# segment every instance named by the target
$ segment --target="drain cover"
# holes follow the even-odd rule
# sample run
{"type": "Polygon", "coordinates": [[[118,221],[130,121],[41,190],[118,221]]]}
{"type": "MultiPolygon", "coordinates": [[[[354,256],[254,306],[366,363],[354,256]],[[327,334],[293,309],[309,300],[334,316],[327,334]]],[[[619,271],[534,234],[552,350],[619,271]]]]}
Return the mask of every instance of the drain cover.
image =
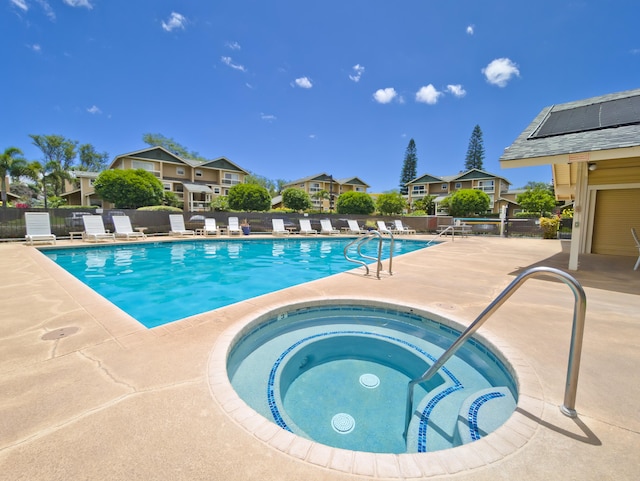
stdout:
{"type": "Polygon", "coordinates": [[[337,432],[341,434],[345,434],[349,433],[353,430],[355,426],[355,422],[354,418],[350,415],[345,413],[339,413],[334,416],[333,417],[331,422],[333,429],[337,432]]]}
{"type": "Polygon", "coordinates": [[[80,329],[76,327],[66,327],[51,331],[45,334],[40,338],[43,340],[56,340],[62,338],[67,337],[76,333],[80,329]]]}
{"type": "Polygon", "coordinates": [[[371,389],[373,389],[379,386],[380,382],[380,380],[377,376],[373,374],[368,373],[360,376],[359,380],[360,384],[366,388],[371,389]]]}

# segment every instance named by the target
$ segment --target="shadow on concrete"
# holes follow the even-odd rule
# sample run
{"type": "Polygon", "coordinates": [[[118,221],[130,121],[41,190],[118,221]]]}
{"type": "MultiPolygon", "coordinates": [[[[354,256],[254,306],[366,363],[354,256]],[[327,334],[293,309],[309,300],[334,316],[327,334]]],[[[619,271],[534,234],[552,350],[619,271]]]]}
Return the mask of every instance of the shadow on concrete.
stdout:
{"type": "MultiPolygon", "coordinates": [[[[541,266],[557,268],[570,274],[584,287],[592,288],[630,294],[640,295],[640,269],[634,272],[633,267],[636,261],[635,257],[605,255],[593,254],[584,254],[579,256],[578,271],[572,271],[568,270],[569,260],[569,254],[568,243],[563,242],[562,252],[533,264],[516,269],[510,274],[517,276],[529,268],[541,266]]],[[[553,282],[563,282],[555,278],[539,278],[553,282]]]]}
{"type": "Polygon", "coordinates": [[[578,417],[571,419],[584,435],[566,430],[544,420],[523,409],[518,407],[516,411],[539,424],[539,425],[562,435],[583,443],[595,446],[601,446],[602,442],[588,426],[578,417]]]}

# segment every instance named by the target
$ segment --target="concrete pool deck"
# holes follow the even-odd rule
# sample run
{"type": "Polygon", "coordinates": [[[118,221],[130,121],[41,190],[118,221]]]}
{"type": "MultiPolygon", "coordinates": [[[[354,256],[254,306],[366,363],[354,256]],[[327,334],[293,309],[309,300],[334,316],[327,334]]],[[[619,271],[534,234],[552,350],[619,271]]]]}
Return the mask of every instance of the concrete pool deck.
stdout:
{"type": "Polygon", "coordinates": [[[467,459],[459,448],[433,453],[374,458],[346,451],[338,455],[308,443],[306,449],[275,449],[279,433],[267,428],[253,432],[228,414],[211,391],[209,366],[214,345],[239,320],[296,302],[329,298],[369,299],[410,306],[469,323],[521,272],[531,266],[568,267],[568,251],[563,241],[485,237],[456,238],[439,246],[394,258],[394,274],[378,280],[353,271],[305,284],[148,330],[52,263],[35,249],[19,243],[0,244],[3,285],[0,302],[0,480],[320,480],[395,479],[518,480],[635,480],[640,478],[640,273],[632,270],[636,258],[589,255],[580,257],[580,270],[571,273],[583,286],[587,296],[587,315],[576,407],[579,416],[574,420],[561,414],[573,311],[573,292],[562,282],[538,278],[527,281],[479,331],[500,340],[528,365],[539,386],[534,400],[541,408],[538,412],[522,405],[519,412],[526,435],[509,439],[498,432],[489,435],[480,459],[467,459]]]}

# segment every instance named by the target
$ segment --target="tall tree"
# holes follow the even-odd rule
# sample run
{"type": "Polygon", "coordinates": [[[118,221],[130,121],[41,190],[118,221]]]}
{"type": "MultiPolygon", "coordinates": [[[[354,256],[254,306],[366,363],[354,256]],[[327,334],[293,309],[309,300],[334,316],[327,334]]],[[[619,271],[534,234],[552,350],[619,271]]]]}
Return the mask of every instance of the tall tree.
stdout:
{"type": "Polygon", "coordinates": [[[417,151],[414,139],[410,139],[409,143],[406,149],[400,180],[400,195],[408,195],[408,188],[405,184],[417,177],[417,151]]]}
{"type": "Polygon", "coordinates": [[[42,135],[30,134],[34,145],[38,147],[42,152],[44,157],[40,163],[41,167],[42,180],[45,193],[44,203],[46,209],[48,207],[47,198],[47,187],[49,187],[55,196],[60,196],[64,191],[64,181],[70,179],[69,170],[73,165],[77,154],[76,149],[78,142],[59,135],[42,135]]]}
{"type": "Polygon", "coordinates": [[[476,125],[473,130],[470,138],[466,156],[465,159],[465,170],[477,169],[482,170],[483,168],[483,162],[485,155],[482,132],[480,126],[476,125]]]}
{"type": "Polygon", "coordinates": [[[26,174],[28,163],[22,156],[23,154],[21,150],[15,147],[8,147],[0,156],[0,172],[1,200],[5,209],[7,206],[7,191],[6,178],[7,176],[15,178],[26,174]]]}
{"type": "Polygon", "coordinates": [[[160,134],[145,133],[143,136],[143,141],[150,146],[160,146],[180,157],[190,159],[203,161],[208,159],[200,156],[198,152],[191,151],[186,147],[177,142],[173,139],[160,134]]]}
{"type": "Polygon", "coordinates": [[[80,165],[79,170],[82,170],[92,172],[99,172],[105,169],[108,159],[108,153],[106,152],[101,153],[97,152],[94,146],[90,144],[83,144],[79,146],[79,155],[80,165]]]}

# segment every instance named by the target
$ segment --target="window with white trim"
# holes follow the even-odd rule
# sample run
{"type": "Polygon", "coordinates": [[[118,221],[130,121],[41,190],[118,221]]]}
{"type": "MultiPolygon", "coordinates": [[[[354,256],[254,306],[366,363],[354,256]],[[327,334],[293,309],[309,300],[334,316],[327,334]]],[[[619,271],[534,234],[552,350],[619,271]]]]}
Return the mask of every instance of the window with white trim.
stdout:
{"type": "Polygon", "coordinates": [[[195,172],[195,177],[202,177],[203,175],[203,174],[202,170],[196,169],[195,172]]]}
{"type": "Polygon", "coordinates": [[[445,191],[448,190],[448,184],[444,183],[441,186],[441,190],[445,191]]]}
{"type": "Polygon", "coordinates": [[[182,167],[176,167],[176,175],[181,176],[185,176],[185,169],[182,167]]]}
{"type": "Polygon", "coordinates": [[[424,195],[426,191],[426,186],[424,185],[413,185],[412,188],[412,192],[411,190],[412,195],[417,195],[415,196],[424,195]]]}

